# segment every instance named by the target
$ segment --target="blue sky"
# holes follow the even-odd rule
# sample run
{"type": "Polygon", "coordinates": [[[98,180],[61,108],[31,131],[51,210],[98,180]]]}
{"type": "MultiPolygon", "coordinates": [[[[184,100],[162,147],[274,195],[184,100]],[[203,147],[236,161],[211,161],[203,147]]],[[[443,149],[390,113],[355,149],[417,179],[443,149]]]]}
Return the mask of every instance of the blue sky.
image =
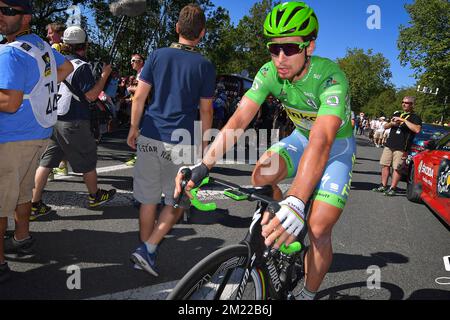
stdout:
{"type": "MultiPolygon", "coordinates": [[[[333,59],[345,56],[347,48],[373,49],[374,53],[382,53],[391,63],[392,81],[397,88],[415,86],[415,80],[412,76],[413,72],[407,67],[401,67],[398,58],[399,52],[397,48],[397,42],[400,25],[408,25],[410,18],[404,8],[404,4],[411,4],[413,0],[343,0],[339,1],[333,0],[310,0],[305,2],[314,9],[318,17],[320,25],[319,36],[317,41],[315,54],[333,59]],[[367,21],[372,14],[366,12],[370,5],[377,5],[380,9],[381,28],[370,30],[367,26],[367,21]]],[[[216,7],[221,6],[229,11],[232,22],[236,25],[243,16],[248,15],[252,6],[259,0],[212,0],[216,7]]]]}

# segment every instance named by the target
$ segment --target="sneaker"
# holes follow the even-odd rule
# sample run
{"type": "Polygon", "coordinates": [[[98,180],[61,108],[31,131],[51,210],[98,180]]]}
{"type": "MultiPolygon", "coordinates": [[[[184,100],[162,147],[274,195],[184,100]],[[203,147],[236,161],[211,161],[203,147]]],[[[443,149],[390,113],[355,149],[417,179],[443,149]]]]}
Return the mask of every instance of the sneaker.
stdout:
{"type": "Polygon", "coordinates": [[[387,196],[396,196],[397,194],[396,189],[392,188],[389,188],[384,194],[387,196]]]}
{"type": "Polygon", "coordinates": [[[371,189],[373,190],[371,191],[382,193],[386,192],[387,188],[386,186],[380,185],[379,187],[371,189]]]}
{"type": "Polygon", "coordinates": [[[54,174],[53,171],[51,171],[48,176],[47,181],[48,181],[50,182],[55,180],[54,174]]]}
{"type": "Polygon", "coordinates": [[[129,160],[124,163],[128,166],[134,166],[136,161],[137,156],[136,155],[134,156],[129,160]]]}
{"type": "Polygon", "coordinates": [[[157,277],[159,274],[158,270],[156,266],[156,256],[157,256],[156,252],[152,254],[148,253],[145,244],[143,244],[135,250],[131,257],[131,261],[136,265],[140,266],[142,269],[146,271],[152,275],[157,277]]]}
{"type": "Polygon", "coordinates": [[[100,189],[99,188],[95,197],[91,197],[91,195],[88,196],[89,202],[89,206],[90,208],[94,208],[104,204],[108,202],[113,199],[116,193],[116,189],[106,190],[100,189]]]}
{"type": "Polygon", "coordinates": [[[7,263],[3,263],[5,264],[0,264],[0,283],[4,283],[5,282],[11,278],[11,272],[9,268],[7,263]]]}
{"type": "Polygon", "coordinates": [[[4,250],[5,254],[13,254],[30,255],[34,253],[33,247],[35,242],[34,238],[30,235],[27,239],[23,240],[20,241],[16,240],[14,236],[5,240],[4,243],[4,250]]]}
{"type": "Polygon", "coordinates": [[[29,220],[32,221],[33,221],[40,217],[48,214],[53,211],[53,209],[42,202],[42,200],[35,204],[32,204],[32,207],[30,216],[29,220]]]}
{"type": "Polygon", "coordinates": [[[57,167],[59,168],[54,168],[53,171],[54,174],[67,176],[68,174],[68,168],[66,167],[61,168],[57,167]]]}

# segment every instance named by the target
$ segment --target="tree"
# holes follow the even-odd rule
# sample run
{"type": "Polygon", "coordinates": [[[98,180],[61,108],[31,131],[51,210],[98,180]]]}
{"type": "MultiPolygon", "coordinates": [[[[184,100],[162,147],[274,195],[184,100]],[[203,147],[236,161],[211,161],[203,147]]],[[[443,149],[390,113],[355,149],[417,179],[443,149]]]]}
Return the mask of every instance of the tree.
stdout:
{"type": "Polygon", "coordinates": [[[405,5],[405,9],[411,17],[410,26],[400,26],[400,32],[397,44],[400,51],[399,59],[403,66],[410,64],[413,70],[415,70],[414,76],[420,84],[430,87],[441,89],[437,97],[428,97],[422,101],[426,104],[427,115],[435,114],[441,115],[443,106],[444,97],[450,95],[450,2],[447,0],[416,0],[414,3],[405,5]]]}
{"type": "Polygon", "coordinates": [[[373,54],[372,49],[369,49],[366,54],[363,49],[353,48],[355,49],[348,49],[345,57],[341,59],[337,59],[337,62],[345,73],[349,82],[351,98],[352,110],[356,113],[360,112],[367,105],[371,98],[378,96],[382,92],[388,89],[392,89],[393,86],[390,80],[392,76],[390,69],[390,63],[381,53],[373,54]]]}

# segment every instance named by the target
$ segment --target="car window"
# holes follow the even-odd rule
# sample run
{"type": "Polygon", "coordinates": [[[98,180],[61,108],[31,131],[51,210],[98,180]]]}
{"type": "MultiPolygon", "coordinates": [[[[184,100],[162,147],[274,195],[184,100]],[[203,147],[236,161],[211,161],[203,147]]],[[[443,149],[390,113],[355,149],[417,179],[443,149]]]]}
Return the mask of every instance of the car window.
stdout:
{"type": "Polygon", "coordinates": [[[438,142],[438,144],[437,149],[439,150],[450,151],[450,134],[448,135],[438,142]]]}

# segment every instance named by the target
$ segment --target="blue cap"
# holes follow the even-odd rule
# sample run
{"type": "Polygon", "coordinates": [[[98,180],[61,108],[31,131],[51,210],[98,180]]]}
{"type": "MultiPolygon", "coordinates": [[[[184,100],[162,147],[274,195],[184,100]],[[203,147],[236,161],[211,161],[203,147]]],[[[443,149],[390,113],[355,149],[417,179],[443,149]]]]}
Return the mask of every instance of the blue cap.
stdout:
{"type": "Polygon", "coordinates": [[[31,14],[33,13],[32,2],[31,0],[2,0],[2,2],[10,6],[14,6],[21,7],[23,11],[27,13],[27,14],[31,14]]]}

